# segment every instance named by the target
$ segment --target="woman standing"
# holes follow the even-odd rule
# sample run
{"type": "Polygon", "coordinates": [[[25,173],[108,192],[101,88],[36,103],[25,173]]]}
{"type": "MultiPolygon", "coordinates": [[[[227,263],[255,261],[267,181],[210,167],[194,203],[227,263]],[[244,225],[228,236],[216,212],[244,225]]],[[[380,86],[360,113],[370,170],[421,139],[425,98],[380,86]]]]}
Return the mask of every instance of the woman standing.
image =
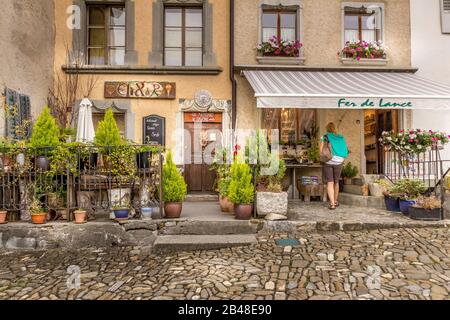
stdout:
{"type": "Polygon", "coordinates": [[[323,149],[327,147],[331,150],[331,159],[323,164],[323,179],[327,186],[327,191],[330,204],[329,205],[329,210],[334,210],[338,206],[339,186],[339,182],[342,171],[343,163],[348,156],[348,150],[345,138],[337,132],[335,124],[331,122],[326,127],[327,133],[321,138],[320,151],[321,155],[323,153],[323,149]]]}

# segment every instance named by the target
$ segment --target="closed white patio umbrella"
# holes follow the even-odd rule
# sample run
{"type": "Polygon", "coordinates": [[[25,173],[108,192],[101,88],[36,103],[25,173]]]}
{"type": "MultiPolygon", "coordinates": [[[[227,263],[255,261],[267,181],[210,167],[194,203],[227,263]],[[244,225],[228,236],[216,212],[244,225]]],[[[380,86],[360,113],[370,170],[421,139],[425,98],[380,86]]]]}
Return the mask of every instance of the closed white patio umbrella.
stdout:
{"type": "Polygon", "coordinates": [[[81,101],[80,105],[78,117],[77,132],[77,142],[88,143],[93,142],[95,137],[95,132],[93,123],[92,112],[92,108],[93,104],[89,99],[85,98],[81,101]]]}

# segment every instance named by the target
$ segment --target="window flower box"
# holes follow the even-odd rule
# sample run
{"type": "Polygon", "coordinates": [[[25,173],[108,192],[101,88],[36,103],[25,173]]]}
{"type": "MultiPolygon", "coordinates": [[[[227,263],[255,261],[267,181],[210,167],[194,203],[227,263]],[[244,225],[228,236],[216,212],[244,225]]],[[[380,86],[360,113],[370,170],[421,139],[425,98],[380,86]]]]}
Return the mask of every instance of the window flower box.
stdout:
{"type": "Polygon", "coordinates": [[[287,41],[275,36],[271,38],[267,42],[263,42],[256,47],[258,54],[257,59],[259,64],[280,65],[298,65],[303,63],[304,58],[300,57],[300,51],[303,45],[297,40],[295,41],[287,41]]]}
{"type": "Polygon", "coordinates": [[[377,66],[385,66],[389,61],[386,54],[387,47],[383,46],[381,41],[374,43],[370,43],[363,41],[359,42],[347,42],[342,50],[338,54],[341,62],[345,65],[354,65],[377,66]]]}

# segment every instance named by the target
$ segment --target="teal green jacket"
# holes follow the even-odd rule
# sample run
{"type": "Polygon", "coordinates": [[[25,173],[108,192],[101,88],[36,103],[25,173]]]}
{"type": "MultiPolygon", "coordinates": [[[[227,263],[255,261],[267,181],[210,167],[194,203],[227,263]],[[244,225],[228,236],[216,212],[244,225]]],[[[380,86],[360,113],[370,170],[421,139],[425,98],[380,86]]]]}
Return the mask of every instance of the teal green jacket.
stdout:
{"type": "MultiPolygon", "coordinates": [[[[342,135],[331,133],[327,133],[327,136],[331,144],[332,151],[332,155],[344,158],[348,158],[348,149],[347,144],[345,139],[342,135]]],[[[322,141],[324,141],[324,137],[322,137],[322,141]]]]}

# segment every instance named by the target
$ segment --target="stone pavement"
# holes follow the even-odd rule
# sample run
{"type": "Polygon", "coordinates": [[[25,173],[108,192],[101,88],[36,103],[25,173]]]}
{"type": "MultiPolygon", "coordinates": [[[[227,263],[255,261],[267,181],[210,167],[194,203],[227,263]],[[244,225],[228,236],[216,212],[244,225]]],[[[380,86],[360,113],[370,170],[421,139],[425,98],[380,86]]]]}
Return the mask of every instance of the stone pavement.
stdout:
{"type": "Polygon", "coordinates": [[[328,233],[300,232],[296,234],[259,235],[257,244],[251,246],[209,251],[186,252],[157,256],[136,247],[70,251],[56,250],[25,252],[8,252],[0,254],[0,299],[237,299],[449,299],[450,281],[450,234],[447,228],[427,229],[393,229],[389,230],[328,233]],[[81,287],[69,289],[66,282],[75,283],[67,272],[68,266],[78,266],[81,271],[81,287]],[[301,245],[292,247],[278,247],[274,240],[289,237],[296,237],[301,245]]]}

